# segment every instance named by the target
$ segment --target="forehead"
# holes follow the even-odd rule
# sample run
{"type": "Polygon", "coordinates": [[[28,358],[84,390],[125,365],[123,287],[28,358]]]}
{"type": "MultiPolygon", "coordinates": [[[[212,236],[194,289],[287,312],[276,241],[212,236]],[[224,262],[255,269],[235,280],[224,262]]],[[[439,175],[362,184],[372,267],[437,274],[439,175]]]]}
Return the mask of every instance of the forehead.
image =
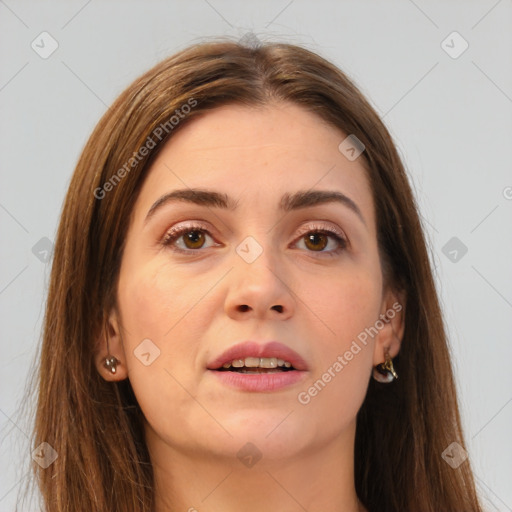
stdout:
{"type": "Polygon", "coordinates": [[[373,216],[373,201],[363,158],[350,161],[339,149],[339,145],[348,136],[340,130],[326,123],[318,116],[296,105],[285,103],[278,103],[262,108],[253,108],[237,105],[227,105],[208,112],[189,122],[168,141],[150,167],[137,206],[146,212],[158,197],[175,189],[196,188],[219,190],[238,200],[240,207],[245,205],[255,208],[264,204],[267,208],[273,203],[278,207],[283,195],[300,190],[337,190],[348,196],[359,206],[369,221],[373,216]]]}

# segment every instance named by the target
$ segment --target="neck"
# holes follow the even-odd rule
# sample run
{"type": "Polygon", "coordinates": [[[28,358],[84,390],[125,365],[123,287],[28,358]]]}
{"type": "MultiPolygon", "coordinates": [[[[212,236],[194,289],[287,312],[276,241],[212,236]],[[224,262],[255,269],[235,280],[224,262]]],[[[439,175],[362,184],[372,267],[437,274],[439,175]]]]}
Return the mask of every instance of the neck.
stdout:
{"type": "MultiPolygon", "coordinates": [[[[318,512],[328,510],[348,512],[366,512],[357,497],[354,484],[353,461],[355,424],[328,443],[283,459],[278,457],[263,457],[251,467],[244,465],[238,458],[209,453],[192,453],[168,445],[147,425],[146,430],[146,439],[153,467],[155,483],[155,512],[168,512],[178,510],[193,512],[233,512],[237,511],[256,512],[263,510],[278,510],[282,512],[318,512]]],[[[243,441],[236,445],[244,446],[243,441]]]]}

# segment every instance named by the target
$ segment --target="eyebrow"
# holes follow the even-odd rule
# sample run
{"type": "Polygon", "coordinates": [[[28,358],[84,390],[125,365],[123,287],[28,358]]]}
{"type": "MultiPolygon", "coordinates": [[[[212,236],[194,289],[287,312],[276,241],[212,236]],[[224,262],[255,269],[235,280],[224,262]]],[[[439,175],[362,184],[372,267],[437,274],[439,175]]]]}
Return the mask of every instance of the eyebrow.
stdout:
{"type": "MultiPolygon", "coordinates": [[[[207,207],[214,207],[232,211],[236,210],[239,202],[229,197],[227,194],[205,189],[191,188],[180,189],[167,193],[155,201],[147,213],[144,223],[147,223],[157,210],[170,203],[177,202],[185,202],[207,207]]],[[[366,226],[366,222],[362,214],[360,209],[354,201],[343,193],[337,191],[321,190],[305,190],[303,191],[298,191],[292,194],[286,193],[282,196],[279,205],[279,210],[285,213],[301,209],[325,204],[335,202],[343,205],[347,207],[359,217],[366,226]]]]}

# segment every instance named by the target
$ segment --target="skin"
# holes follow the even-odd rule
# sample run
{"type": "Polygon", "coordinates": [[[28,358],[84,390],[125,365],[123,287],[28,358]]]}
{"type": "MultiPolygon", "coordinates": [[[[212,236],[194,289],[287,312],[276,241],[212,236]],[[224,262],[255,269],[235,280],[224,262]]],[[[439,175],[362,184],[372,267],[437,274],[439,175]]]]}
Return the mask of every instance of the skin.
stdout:
{"type": "Polygon", "coordinates": [[[107,353],[105,338],[97,355],[97,369],[107,381],[129,378],[146,420],[146,439],[155,473],[156,511],[259,511],[271,508],[286,512],[338,510],[347,512],[364,510],[354,491],[353,456],[356,416],[365,396],[373,366],[384,361],[386,348],[393,358],[398,353],[403,332],[403,313],[396,313],[326,386],[304,406],[297,399],[348,350],[356,337],[401,299],[384,285],[378,250],[374,206],[362,157],[350,162],[337,148],[346,135],[294,104],[276,103],[260,109],[229,105],[210,112],[194,120],[170,140],[153,163],[133,210],[120,272],[117,307],[110,314],[109,352],[120,360],[116,375],[111,375],[101,364],[107,353]],[[206,367],[207,361],[242,340],[278,340],[298,352],[309,365],[305,380],[288,388],[266,393],[241,391],[222,385],[206,367]],[[158,198],[172,190],[196,187],[226,193],[239,203],[236,211],[177,202],[160,207],[145,224],[147,212],[158,198]],[[339,203],[327,203],[284,214],[277,209],[282,194],[311,189],[341,191],[359,206],[364,222],[349,208],[339,203]],[[161,242],[171,227],[189,225],[191,220],[208,230],[203,243],[186,244],[183,236],[173,244],[189,252],[180,255],[161,242]],[[339,253],[332,253],[340,245],[331,237],[306,245],[305,234],[318,226],[322,229],[338,228],[349,242],[339,253]],[[253,236],[264,252],[249,264],[234,249],[248,236],[253,236]],[[143,339],[151,339],[161,354],[147,367],[133,353],[143,339]],[[245,467],[236,454],[247,442],[252,442],[263,456],[253,467],[245,467]]]}

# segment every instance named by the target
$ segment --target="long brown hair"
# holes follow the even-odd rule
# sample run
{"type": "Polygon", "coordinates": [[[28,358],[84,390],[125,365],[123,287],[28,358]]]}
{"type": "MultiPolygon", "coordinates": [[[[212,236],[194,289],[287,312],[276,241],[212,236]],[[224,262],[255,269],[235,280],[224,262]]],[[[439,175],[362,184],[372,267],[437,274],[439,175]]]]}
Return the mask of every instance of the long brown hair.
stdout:
{"type": "Polygon", "coordinates": [[[389,386],[370,381],[364,404],[358,413],[355,448],[355,480],[358,496],[369,511],[481,511],[468,459],[454,470],[441,456],[452,441],[464,445],[447,340],[418,209],[403,166],[387,128],[353,83],[335,66],[309,50],[294,45],[271,43],[244,45],[225,39],[192,45],[153,67],[125,90],[103,116],[85,146],[69,186],[56,239],[41,349],[33,446],[46,441],[59,455],[46,470],[34,461],[33,468],[45,507],[49,512],[80,511],[151,512],[154,506],[152,466],[144,439],[142,414],[128,379],[115,383],[107,382],[97,373],[94,354],[95,344],[102,334],[107,314],[116,303],[116,285],[132,208],[150,165],[158,151],[173,134],[197,116],[222,105],[235,104],[264,107],[275,100],[298,104],[348,135],[353,134],[365,145],[364,157],[376,209],[379,248],[390,284],[406,294],[405,332],[399,354],[394,361],[400,379],[389,386]]]}

